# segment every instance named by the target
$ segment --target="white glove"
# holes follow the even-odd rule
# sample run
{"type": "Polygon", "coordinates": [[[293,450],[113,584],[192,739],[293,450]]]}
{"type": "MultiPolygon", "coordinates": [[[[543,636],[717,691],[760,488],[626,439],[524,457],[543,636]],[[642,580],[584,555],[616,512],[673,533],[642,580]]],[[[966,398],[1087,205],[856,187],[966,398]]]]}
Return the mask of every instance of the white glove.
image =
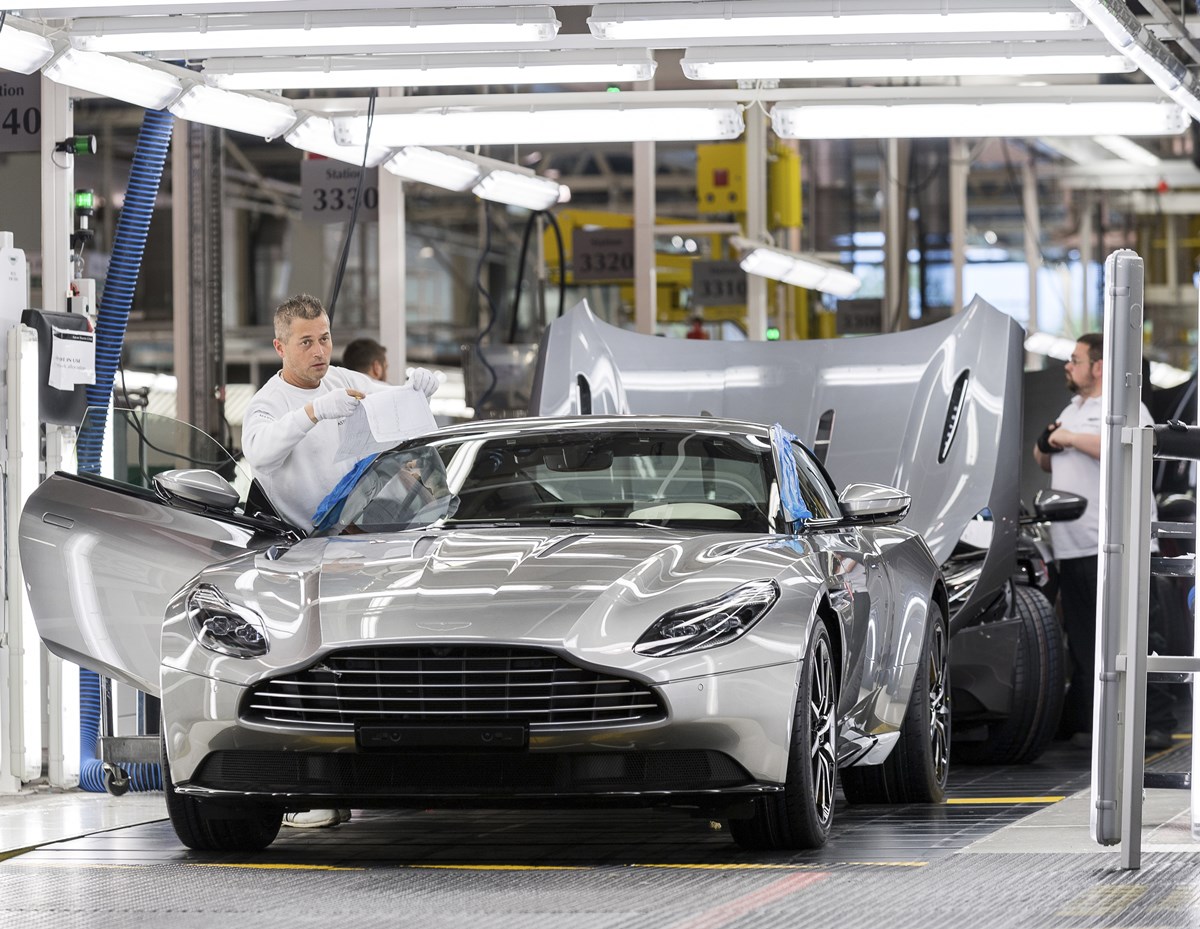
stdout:
{"type": "Polygon", "coordinates": [[[440,381],[432,371],[418,366],[412,372],[405,385],[423,393],[428,399],[440,388],[440,381]]]}
{"type": "Polygon", "coordinates": [[[351,395],[344,389],[333,389],[312,402],[313,414],[318,421],[330,419],[340,420],[350,415],[358,408],[359,400],[351,395]]]}

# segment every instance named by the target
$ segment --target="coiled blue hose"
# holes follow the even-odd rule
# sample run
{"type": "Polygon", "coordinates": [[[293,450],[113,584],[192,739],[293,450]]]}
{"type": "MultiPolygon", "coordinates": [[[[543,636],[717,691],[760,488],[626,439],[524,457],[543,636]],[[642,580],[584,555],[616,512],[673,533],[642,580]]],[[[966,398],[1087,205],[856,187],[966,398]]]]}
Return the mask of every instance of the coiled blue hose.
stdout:
{"type": "Polygon", "coordinates": [[[80,432],[77,444],[78,467],[81,472],[98,473],[105,428],[105,415],[112,393],[114,376],[119,366],[124,337],[164,166],[171,140],[174,118],[168,111],[146,111],[133,157],[123,208],[117,224],[106,281],[98,306],[95,346],[95,383],[86,387],[88,406],[93,409],[80,432]]]}
{"type": "MultiPolygon", "coordinates": [[[[96,382],[86,388],[90,416],[81,429],[77,444],[78,469],[82,472],[98,474],[108,408],[147,238],[173,129],[174,118],[168,111],[146,111],[133,158],[123,208],[118,220],[106,282],[98,306],[95,347],[96,382]]],[[[93,671],[80,670],[80,787],[98,793],[104,790],[102,763],[96,758],[101,706],[100,679],[93,671]]],[[[161,771],[157,764],[123,764],[133,790],[162,789],[161,771]]]]}

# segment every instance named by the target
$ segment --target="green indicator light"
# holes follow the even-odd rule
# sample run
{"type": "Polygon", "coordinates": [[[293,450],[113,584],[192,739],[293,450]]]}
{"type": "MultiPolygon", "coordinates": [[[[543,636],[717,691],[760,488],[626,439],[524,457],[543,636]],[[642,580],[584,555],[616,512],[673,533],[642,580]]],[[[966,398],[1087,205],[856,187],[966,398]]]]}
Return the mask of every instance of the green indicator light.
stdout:
{"type": "Polygon", "coordinates": [[[606,89],[606,93],[620,93],[621,91],[619,87],[610,85],[606,89]]]}
{"type": "Polygon", "coordinates": [[[78,210],[90,210],[94,209],[94,192],[91,190],[77,190],[74,195],[74,207],[78,210]]]}
{"type": "Polygon", "coordinates": [[[776,327],[769,327],[766,331],[766,339],[769,341],[776,341],[780,339],[780,330],[776,327]]]}

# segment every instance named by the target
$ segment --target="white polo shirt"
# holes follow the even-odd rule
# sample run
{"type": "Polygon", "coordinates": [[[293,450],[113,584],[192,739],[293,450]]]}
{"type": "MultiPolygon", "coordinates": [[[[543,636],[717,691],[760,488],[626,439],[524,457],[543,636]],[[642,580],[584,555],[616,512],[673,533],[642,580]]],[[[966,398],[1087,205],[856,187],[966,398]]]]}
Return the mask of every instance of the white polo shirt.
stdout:
{"type": "MultiPolygon", "coordinates": [[[[1078,494],[1088,499],[1088,507],[1079,519],[1050,523],[1050,531],[1055,557],[1060,559],[1098,555],[1099,545],[1100,483],[1100,461],[1072,447],[1050,456],[1052,488],[1078,494]]],[[[1086,398],[1075,396],[1058,417],[1062,428],[1074,432],[1100,435],[1102,426],[1102,401],[1100,396],[1086,398]]],[[[1153,425],[1153,419],[1144,404],[1139,404],[1140,426],[1153,425]]]]}

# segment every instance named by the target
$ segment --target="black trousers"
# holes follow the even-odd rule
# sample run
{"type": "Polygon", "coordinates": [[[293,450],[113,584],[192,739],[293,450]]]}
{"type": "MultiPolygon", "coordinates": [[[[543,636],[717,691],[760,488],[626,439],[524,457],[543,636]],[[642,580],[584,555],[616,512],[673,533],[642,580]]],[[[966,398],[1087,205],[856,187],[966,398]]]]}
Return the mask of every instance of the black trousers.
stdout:
{"type": "MultiPolygon", "coordinates": [[[[1060,735],[1067,736],[1076,732],[1091,732],[1096,672],[1095,665],[1098,556],[1059,559],[1059,594],[1068,647],[1068,663],[1071,682],[1064,703],[1060,735]]],[[[1173,696],[1168,685],[1150,680],[1147,686],[1146,729],[1173,732],[1176,723],[1173,696]]],[[[1170,614],[1159,601],[1157,587],[1152,578],[1150,586],[1149,621],[1149,651],[1169,655],[1167,630],[1163,628],[1170,614]]]]}

